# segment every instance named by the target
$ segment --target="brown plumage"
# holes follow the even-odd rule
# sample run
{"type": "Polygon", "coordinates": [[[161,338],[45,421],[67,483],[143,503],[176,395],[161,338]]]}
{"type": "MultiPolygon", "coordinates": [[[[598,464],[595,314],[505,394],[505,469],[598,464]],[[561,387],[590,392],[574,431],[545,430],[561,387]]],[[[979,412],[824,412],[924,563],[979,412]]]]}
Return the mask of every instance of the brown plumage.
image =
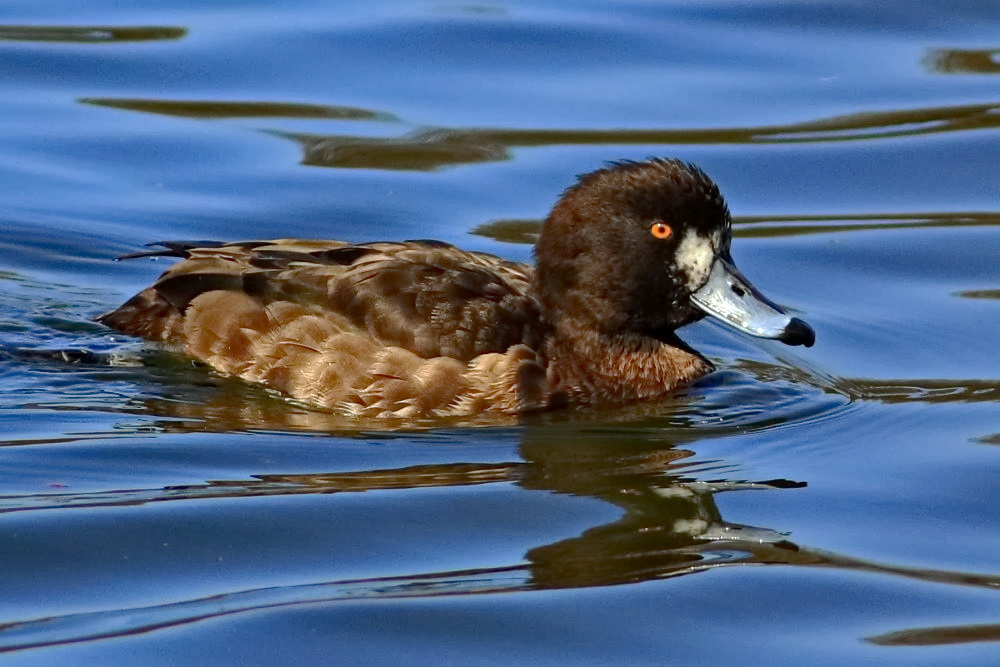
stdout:
{"type": "MultiPolygon", "coordinates": [[[[704,294],[718,264],[729,266],[729,214],[715,184],[697,168],[671,159],[619,164],[588,174],[565,193],[548,218],[536,250],[537,268],[435,241],[352,244],[335,241],[286,240],[231,243],[161,243],[164,249],[126,256],[169,255],[183,258],[148,288],[99,320],[115,330],[174,345],[220,372],[267,385],[310,404],[356,416],[407,418],[470,416],[485,412],[513,414],[572,404],[629,402],[657,397],[711,370],[709,362],[678,340],[673,330],[704,315],[704,294]],[[666,239],[651,234],[651,225],[668,223],[666,239]]],[[[785,326],[764,333],[736,324],[750,333],[780,338],[791,344],[812,344],[812,332],[799,320],[785,316],[785,326]]],[[[753,298],[761,296],[747,283],[740,283],[753,298]]]]}

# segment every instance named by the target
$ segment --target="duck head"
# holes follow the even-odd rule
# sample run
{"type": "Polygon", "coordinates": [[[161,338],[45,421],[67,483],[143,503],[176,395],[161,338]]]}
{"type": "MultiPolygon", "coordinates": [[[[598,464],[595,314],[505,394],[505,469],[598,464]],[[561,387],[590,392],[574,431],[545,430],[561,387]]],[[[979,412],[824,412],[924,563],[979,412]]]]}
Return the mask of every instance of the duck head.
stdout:
{"type": "Polygon", "coordinates": [[[727,205],[715,183],[696,166],[675,160],[657,159],[644,162],[621,162],[585,175],[560,198],[547,219],[535,250],[537,295],[547,319],[562,332],[590,331],[611,337],[639,334],[673,342],[675,329],[710,315],[745,333],[794,345],[812,346],[816,337],[811,327],[764,297],[737,269],[730,255],[731,221],[727,205]]]}

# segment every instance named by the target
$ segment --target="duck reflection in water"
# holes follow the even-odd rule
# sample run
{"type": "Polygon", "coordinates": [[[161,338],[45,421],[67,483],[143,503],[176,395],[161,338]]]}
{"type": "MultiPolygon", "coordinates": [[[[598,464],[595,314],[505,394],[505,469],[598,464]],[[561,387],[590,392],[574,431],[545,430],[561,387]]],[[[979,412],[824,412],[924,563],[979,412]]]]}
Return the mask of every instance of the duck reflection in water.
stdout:
{"type": "MultiPolygon", "coordinates": [[[[259,474],[252,480],[233,480],[158,489],[19,497],[15,512],[55,507],[132,506],[155,502],[195,501],[203,499],[345,493],[394,489],[400,494],[409,489],[514,483],[527,490],[595,497],[625,510],[616,521],[586,529],[581,534],[528,549],[523,562],[502,566],[241,590],[151,607],[104,610],[9,623],[0,629],[0,650],[85,641],[96,637],[123,636],[246,611],[314,603],[369,599],[418,598],[617,585],[709,571],[719,567],[754,564],[830,567],[895,575],[947,584],[997,588],[1000,577],[884,565],[800,546],[778,531],[725,522],[715,502],[715,494],[725,491],[792,489],[806,484],[785,480],[702,480],[682,444],[698,438],[695,429],[640,428],[632,440],[612,439],[598,426],[547,424],[522,428],[521,462],[431,464],[392,469],[306,474],[259,474]]],[[[906,642],[908,635],[890,637],[893,642],[906,642]]]]}

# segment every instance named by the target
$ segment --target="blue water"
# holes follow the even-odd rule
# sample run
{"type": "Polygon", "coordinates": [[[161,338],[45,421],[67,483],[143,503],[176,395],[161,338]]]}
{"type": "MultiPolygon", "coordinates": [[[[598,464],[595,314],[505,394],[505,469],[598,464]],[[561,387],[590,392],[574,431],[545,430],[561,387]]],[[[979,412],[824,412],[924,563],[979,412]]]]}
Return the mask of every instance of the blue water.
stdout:
{"type": "Polygon", "coordinates": [[[1000,403],[1000,230],[996,163],[1000,150],[1000,9],[986,2],[505,2],[177,2],[32,2],[6,7],[0,31],[0,425],[0,649],[19,664],[532,663],[701,664],[986,664],[994,661],[1000,633],[997,484],[1000,403]],[[720,370],[666,401],[641,408],[536,417],[510,426],[389,431],[316,412],[109,331],[91,321],[152,281],[169,262],[111,260],[162,239],[336,238],[353,241],[435,238],[525,262],[541,219],[564,186],[607,160],[673,155],[698,163],[719,182],[735,216],[734,257],[756,285],[815,326],[818,344],[809,350],[750,340],[705,321],[684,329],[681,337],[713,359],[720,370]]]}

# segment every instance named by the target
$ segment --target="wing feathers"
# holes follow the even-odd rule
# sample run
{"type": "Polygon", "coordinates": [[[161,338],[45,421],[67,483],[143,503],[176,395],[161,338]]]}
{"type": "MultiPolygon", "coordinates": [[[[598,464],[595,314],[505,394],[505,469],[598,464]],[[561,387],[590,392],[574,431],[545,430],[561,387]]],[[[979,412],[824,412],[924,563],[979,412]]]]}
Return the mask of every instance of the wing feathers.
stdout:
{"type": "Polygon", "coordinates": [[[182,345],[187,353],[222,372],[266,384],[307,402],[356,415],[406,418],[474,414],[484,410],[514,412],[540,404],[548,394],[543,365],[532,349],[544,334],[536,303],[529,291],[532,268],[488,255],[463,251],[445,243],[420,241],[352,245],[335,241],[286,240],[225,243],[160,242],[164,250],[136,253],[132,257],[174,255],[185,259],[167,270],[154,285],[99,320],[121,331],[182,345]],[[519,383],[526,383],[525,403],[519,397],[519,383]]]}

